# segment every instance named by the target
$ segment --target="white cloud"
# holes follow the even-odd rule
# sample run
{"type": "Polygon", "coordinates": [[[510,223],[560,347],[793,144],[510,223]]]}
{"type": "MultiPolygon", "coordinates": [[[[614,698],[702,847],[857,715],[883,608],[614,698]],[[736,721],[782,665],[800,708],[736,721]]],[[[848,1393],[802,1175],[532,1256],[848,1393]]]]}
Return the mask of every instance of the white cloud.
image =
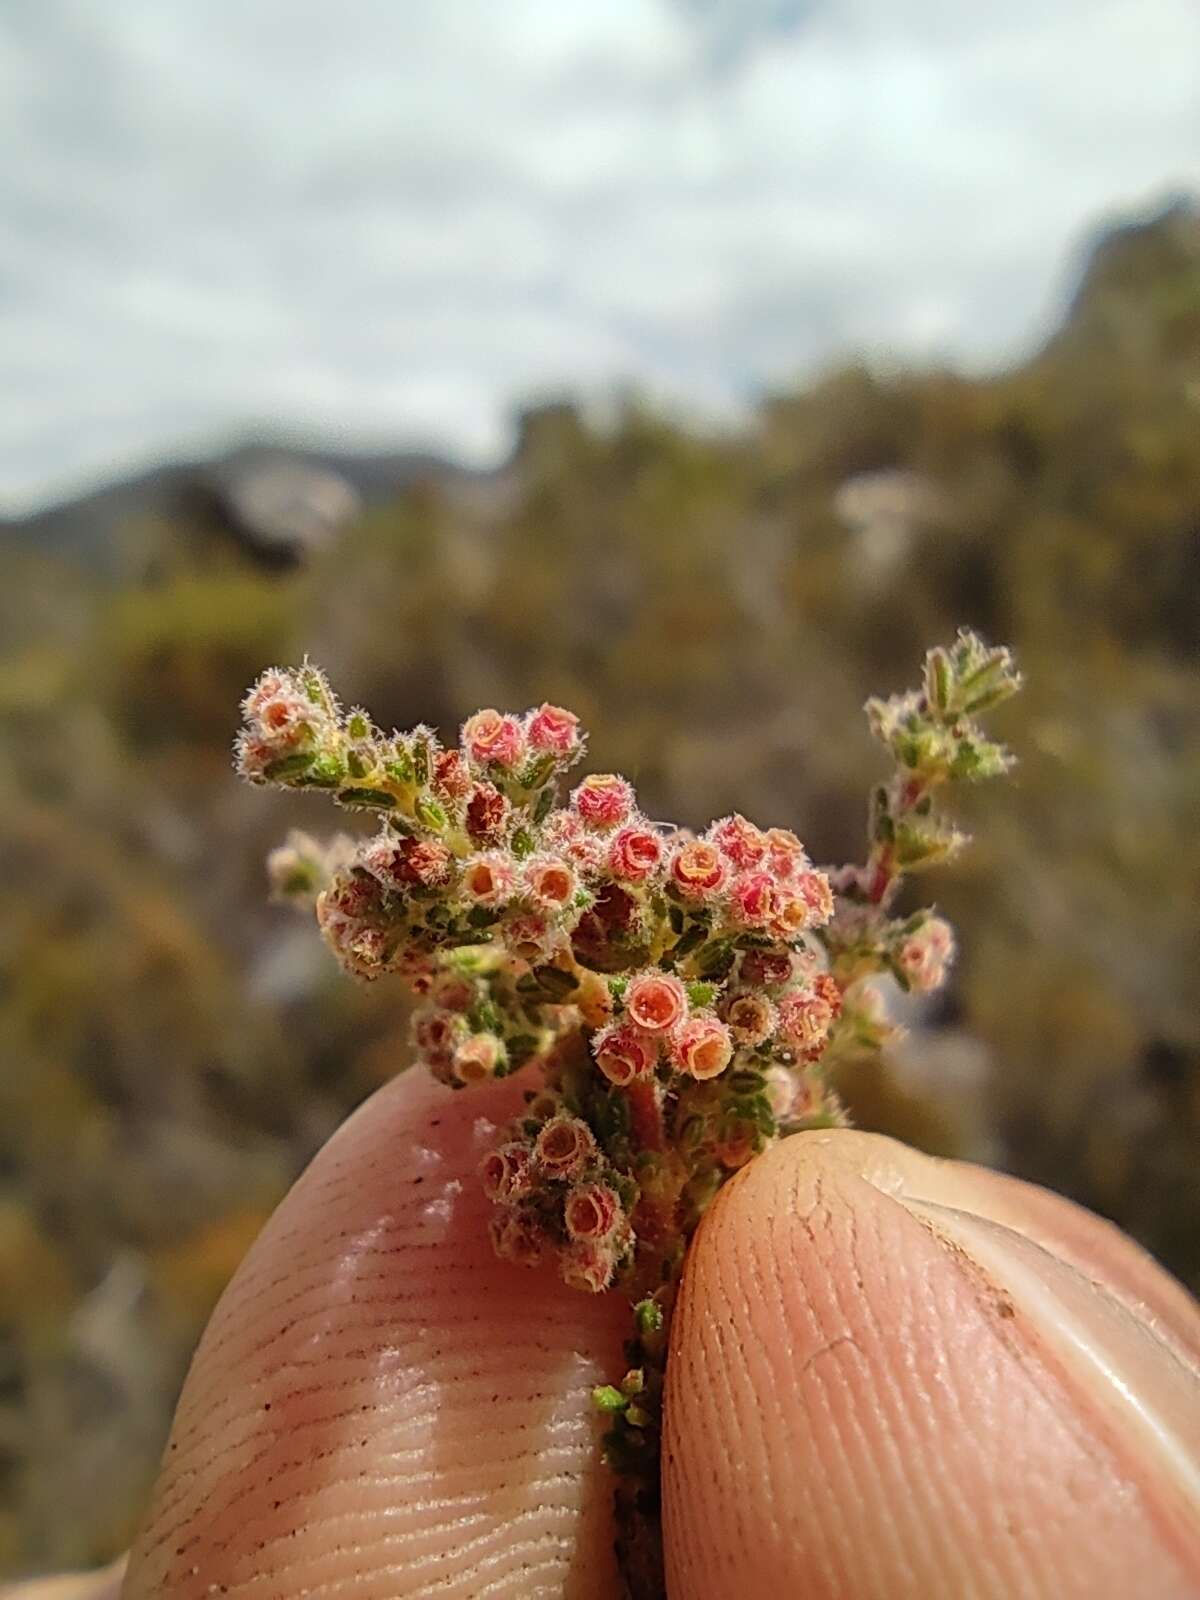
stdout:
{"type": "Polygon", "coordinates": [[[768,384],[847,348],[978,363],[1003,359],[1038,336],[1062,294],[1064,253],[1100,212],[1184,185],[1200,168],[1200,14],[1191,0],[807,0],[504,0],[345,0],[107,0],[7,0],[0,16],[0,363],[8,377],[0,407],[0,507],[33,503],[65,484],[250,425],[377,442],[435,444],[480,459],[503,448],[511,404],[544,388],[592,391],[629,378],[682,405],[727,415],[768,384]]]}

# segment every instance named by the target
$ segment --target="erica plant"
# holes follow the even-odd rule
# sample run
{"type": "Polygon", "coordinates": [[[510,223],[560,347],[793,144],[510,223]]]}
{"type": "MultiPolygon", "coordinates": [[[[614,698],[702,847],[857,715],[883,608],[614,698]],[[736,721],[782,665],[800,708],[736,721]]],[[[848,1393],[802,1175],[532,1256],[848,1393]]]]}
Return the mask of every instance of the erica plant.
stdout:
{"type": "Polygon", "coordinates": [[[1009,654],[964,631],[950,648],[930,651],[920,688],[866,707],[872,730],[891,756],[894,772],[871,796],[865,862],[818,869],[793,831],[727,815],[698,834],[647,819],[631,784],[616,774],[587,775],[564,799],[564,777],[584,756],[584,732],[571,712],[548,704],[519,716],[484,709],[466,720],[456,744],[444,745],[429,728],[386,734],[361,710],[344,711],[317,667],[267,671],[246,697],[236,763],[250,782],[327,791],[339,806],[378,817],[373,836],[321,845],[297,833],[269,861],[276,892],[313,905],[323,935],[343,967],[361,980],[398,973],[421,999],[412,1023],[416,1057],[454,1089],[525,1070],[525,1108],[484,1160],[479,1177],[494,1205],[491,1234],[498,1254],[522,1266],[552,1260],[568,1283],[588,1293],[619,1289],[634,1305],[629,1371],[595,1398],[611,1419],[605,1447],[618,1474],[624,1566],[633,1589],[653,1591],[659,1410],[669,1313],[688,1240],[726,1178],[779,1137],[847,1120],[828,1077],[839,1048],[879,1048],[891,1032],[877,979],[888,974],[902,990],[936,990],[955,952],[951,928],[930,909],[895,914],[904,875],[949,860],[966,841],[936,808],[940,788],[1004,772],[1010,757],[980,731],[976,718],[1020,686],[1009,654]]]}

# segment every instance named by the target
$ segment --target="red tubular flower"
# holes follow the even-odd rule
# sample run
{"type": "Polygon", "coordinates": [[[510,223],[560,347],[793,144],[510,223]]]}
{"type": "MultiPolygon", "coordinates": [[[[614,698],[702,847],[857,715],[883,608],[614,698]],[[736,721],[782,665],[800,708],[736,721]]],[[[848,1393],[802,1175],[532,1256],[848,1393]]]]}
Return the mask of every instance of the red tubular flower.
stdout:
{"type": "Polygon", "coordinates": [[[564,1205],[564,1224],[571,1239],[590,1239],[598,1242],[609,1238],[616,1230],[622,1216],[622,1208],[616,1192],[605,1183],[585,1183],[576,1186],[568,1193],[564,1205]]]}
{"type": "Polygon", "coordinates": [[[459,1043],[453,1054],[453,1069],[455,1077],[460,1083],[471,1084],[484,1081],[494,1076],[504,1054],[502,1042],[491,1033],[480,1033],[470,1035],[459,1043]]]}
{"type": "Polygon", "coordinates": [[[525,864],[522,875],[523,884],[535,906],[551,915],[561,912],[571,903],[578,885],[575,871],[569,863],[557,856],[539,855],[530,858],[525,864]]]}
{"type": "Polygon", "coordinates": [[[730,907],[734,920],[741,925],[750,928],[765,928],[776,920],[780,906],[780,893],[772,876],[764,871],[748,871],[740,874],[734,881],[730,890],[730,907]]]}
{"type": "Polygon", "coordinates": [[[836,997],[836,984],[831,994],[828,984],[821,983],[821,974],[810,989],[792,989],[781,996],[778,1003],[778,1033],[784,1043],[801,1055],[810,1056],[819,1051],[826,1039],[840,1007],[840,997],[836,997]]]}
{"type": "Polygon", "coordinates": [[[762,865],[767,859],[769,847],[767,837],[762,831],[740,814],[735,814],[713,823],[707,832],[706,838],[714,843],[740,872],[762,865]]]}
{"type": "Polygon", "coordinates": [[[615,877],[629,882],[640,883],[646,881],[660,866],[664,853],[663,844],[659,835],[649,828],[636,825],[622,827],[613,837],[608,851],[608,867],[615,877]]]}
{"type": "Polygon", "coordinates": [[[775,1008],[766,996],[752,991],[731,993],[724,1001],[722,1013],[733,1038],[738,1045],[753,1048],[765,1042],[774,1031],[776,1022],[775,1008]]]}
{"type": "Polygon", "coordinates": [[[677,1027],[685,1018],[688,1007],[687,994],[680,980],[672,975],[652,970],[639,974],[630,981],[623,1000],[630,1020],[639,1028],[652,1033],[667,1032],[677,1027]]]}
{"type": "Polygon", "coordinates": [[[503,715],[492,708],[476,712],[463,726],[461,738],[469,760],[478,767],[496,766],[505,770],[512,770],[521,760],[525,747],[525,731],[516,717],[503,715]]]}
{"type": "Polygon", "coordinates": [[[469,858],[464,865],[461,886],[466,897],[474,903],[489,907],[498,907],[507,904],[515,895],[517,883],[516,867],[510,855],[494,850],[469,858]]]}
{"type": "Polygon", "coordinates": [[[506,1208],[490,1218],[489,1227],[493,1245],[497,1255],[516,1264],[531,1267],[537,1266],[545,1258],[550,1242],[549,1237],[536,1215],[521,1208],[506,1208]]]}
{"type": "Polygon", "coordinates": [[[658,1054],[657,1040],[628,1022],[602,1030],[593,1041],[593,1049],[598,1067],[608,1081],[623,1087],[638,1079],[648,1077],[653,1070],[658,1054]]]}
{"type": "Polygon", "coordinates": [[[767,850],[767,866],[780,883],[789,883],[810,866],[809,859],[800,840],[792,831],[781,828],[770,828],[765,835],[767,850]]]}
{"type": "Polygon", "coordinates": [[[528,1144],[516,1140],[508,1142],[489,1152],[479,1166],[485,1192],[489,1198],[498,1202],[513,1202],[531,1192],[533,1178],[532,1151],[528,1144]]]}
{"type": "Polygon", "coordinates": [[[570,1178],[576,1176],[596,1152],[595,1139],[588,1125],[579,1118],[564,1115],[554,1117],[542,1127],[538,1134],[534,1149],[535,1159],[543,1171],[553,1178],[570,1178]]]}
{"type": "Polygon", "coordinates": [[[679,846],[672,857],[670,871],[676,887],[688,898],[704,899],[722,892],[731,875],[728,862],[715,845],[705,840],[690,840],[679,846]]]}
{"type": "Polygon", "coordinates": [[[615,774],[593,774],[586,778],[572,794],[571,804],[587,826],[606,831],[628,821],[635,807],[633,790],[626,780],[615,774]]]}
{"type": "Polygon", "coordinates": [[[790,982],[795,972],[795,963],[792,955],[785,952],[750,950],[741,957],[740,970],[742,981],[751,988],[774,988],[790,982]]]}
{"type": "Polygon", "coordinates": [[[529,748],[538,753],[565,757],[575,754],[582,746],[578,717],[565,709],[548,704],[544,704],[530,715],[526,731],[529,748]]]}
{"type": "Polygon", "coordinates": [[[672,1056],[679,1069],[691,1077],[702,1081],[716,1077],[726,1069],[733,1055],[733,1044],[729,1028],[714,1016],[698,1013],[693,1015],[673,1034],[670,1042],[672,1056]]]}
{"type": "Polygon", "coordinates": [[[834,899],[828,877],[824,873],[814,870],[803,873],[799,879],[797,886],[809,909],[810,915],[809,926],[820,927],[827,923],[833,915],[834,907],[834,899]]]}

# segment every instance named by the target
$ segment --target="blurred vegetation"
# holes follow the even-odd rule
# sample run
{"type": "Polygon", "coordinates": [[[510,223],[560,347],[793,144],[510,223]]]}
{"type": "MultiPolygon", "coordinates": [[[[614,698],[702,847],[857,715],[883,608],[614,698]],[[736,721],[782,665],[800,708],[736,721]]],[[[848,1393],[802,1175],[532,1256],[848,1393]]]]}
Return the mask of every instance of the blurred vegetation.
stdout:
{"type": "Polygon", "coordinates": [[[0,545],[0,883],[0,1573],[90,1561],[119,1549],[138,1515],[189,1354],[222,1285],[287,1183],[353,1104],[404,1063],[404,1000],[388,986],[357,990],[341,978],[309,929],[266,903],[261,858],[291,822],[321,823],[295,797],[249,794],[234,781],[227,754],[242,690],[265,664],[309,652],[384,722],[455,724],[478,704],[567,703],[590,725],[594,765],[628,772],[658,817],[696,824],[731,808],[796,828],[821,860],[860,852],[866,787],[880,767],[859,711],[866,693],[903,687],[925,648],[966,622],[1017,648],[1030,686],[999,720],[1022,766],[972,807],[979,841],[960,869],[930,885],[962,932],[963,959],[948,1003],[924,1018],[885,1075],[865,1067],[844,1085],[860,1121],[937,1149],[982,1156],[1108,1213],[1200,1289],[1200,1022],[1195,1001],[1200,863],[1200,216],[1180,207],[1149,226],[1111,233],[1094,252],[1065,328],[1026,366],[980,382],[942,371],[882,375],[854,366],[763,404],[752,426],[732,437],[689,434],[634,404],[603,428],[562,404],[526,416],[514,461],[494,479],[430,478],[367,515],[304,565],[267,571],[233,540],[199,536],[187,517],[130,526],[115,572],[0,545]]]}

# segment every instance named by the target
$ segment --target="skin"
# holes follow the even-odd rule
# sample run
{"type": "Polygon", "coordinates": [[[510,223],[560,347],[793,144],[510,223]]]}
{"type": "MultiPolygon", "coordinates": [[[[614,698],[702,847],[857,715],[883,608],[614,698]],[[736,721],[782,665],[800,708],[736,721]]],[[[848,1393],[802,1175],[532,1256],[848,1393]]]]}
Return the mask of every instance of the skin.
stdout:
{"type": "MultiPolygon", "coordinates": [[[[664,1445],[666,1559],[671,1597],[1014,1597],[1023,1600],[1200,1595],[1200,1312],[1183,1291],[1117,1230],[1045,1191],[962,1164],[935,1162],[880,1137],[845,1131],[797,1136],[750,1165],[723,1192],[693,1245],[673,1332],[664,1445]]],[[[414,1074],[391,1083],[342,1128],[291,1192],[231,1283],[200,1345],[122,1593],[128,1599],[230,1595],[242,1600],[550,1597],[615,1600],[608,1481],[598,1461],[589,1387],[620,1372],[627,1313],[618,1296],[589,1297],[492,1259],[475,1167],[491,1131],[520,1101],[512,1082],[455,1096],[414,1074]]],[[[37,1600],[111,1600],[109,1588],[34,1591],[37,1600]]]]}

